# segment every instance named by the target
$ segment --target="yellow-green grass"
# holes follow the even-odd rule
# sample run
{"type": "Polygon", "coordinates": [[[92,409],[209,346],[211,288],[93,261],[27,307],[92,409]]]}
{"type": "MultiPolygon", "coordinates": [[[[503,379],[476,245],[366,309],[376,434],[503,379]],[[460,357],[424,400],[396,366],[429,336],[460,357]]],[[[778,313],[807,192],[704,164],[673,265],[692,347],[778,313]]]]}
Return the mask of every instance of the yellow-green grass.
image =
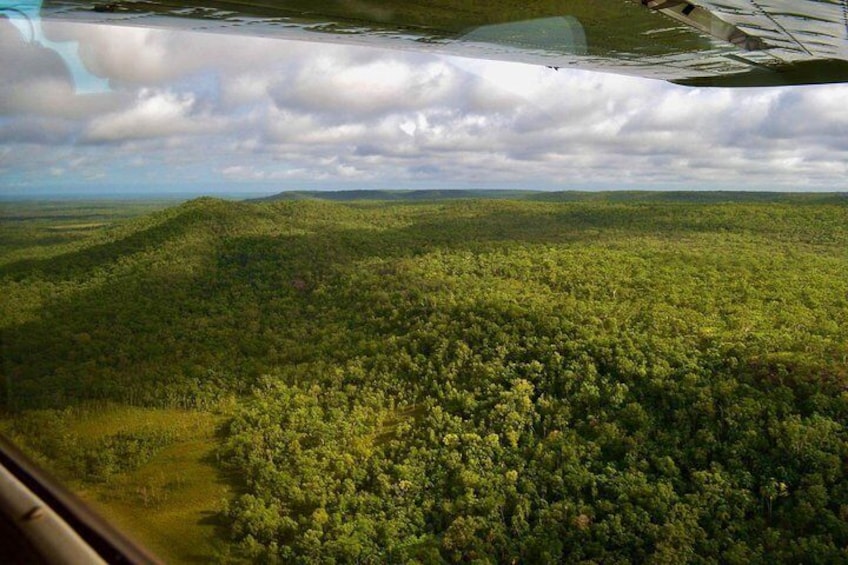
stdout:
{"type": "Polygon", "coordinates": [[[214,447],[214,441],[206,439],[178,443],[164,450],[145,466],[122,476],[107,485],[99,486],[85,495],[101,514],[168,563],[208,562],[213,558],[215,550],[221,541],[216,534],[217,516],[225,499],[229,496],[230,490],[210,460],[214,447]]]}

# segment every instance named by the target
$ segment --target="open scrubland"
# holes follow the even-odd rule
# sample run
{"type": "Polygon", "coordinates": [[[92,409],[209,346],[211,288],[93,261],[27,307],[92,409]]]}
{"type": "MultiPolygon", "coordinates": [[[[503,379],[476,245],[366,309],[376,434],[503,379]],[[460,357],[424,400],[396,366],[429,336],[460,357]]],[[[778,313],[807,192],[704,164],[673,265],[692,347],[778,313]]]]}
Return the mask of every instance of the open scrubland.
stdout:
{"type": "Polygon", "coordinates": [[[742,563],[844,563],[848,538],[848,202],[838,197],[637,194],[594,196],[516,194],[514,199],[320,201],[314,199],[232,202],[203,198],[175,206],[5,203],[0,225],[0,330],[2,334],[2,430],[93,504],[169,561],[393,562],[742,563]]]}

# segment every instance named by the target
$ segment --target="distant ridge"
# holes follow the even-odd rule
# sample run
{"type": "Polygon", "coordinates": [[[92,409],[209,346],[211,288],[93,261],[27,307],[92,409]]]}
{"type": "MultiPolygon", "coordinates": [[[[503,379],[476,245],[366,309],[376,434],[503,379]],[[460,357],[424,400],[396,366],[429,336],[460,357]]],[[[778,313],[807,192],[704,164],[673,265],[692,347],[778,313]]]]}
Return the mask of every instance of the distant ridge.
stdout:
{"type": "Polygon", "coordinates": [[[249,200],[253,202],[313,199],[337,201],[356,201],[360,200],[381,201],[420,201],[470,199],[523,199],[538,193],[537,191],[513,190],[443,190],[434,189],[430,190],[350,190],[328,191],[292,191],[282,192],[271,196],[249,200]]]}
{"type": "Polygon", "coordinates": [[[248,202],[262,202],[304,200],[321,200],[345,202],[356,201],[404,201],[408,202],[471,199],[495,199],[526,200],[546,202],[592,201],[607,202],[647,202],[716,203],[751,202],[843,203],[848,203],[848,193],[755,192],[751,191],[605,191],[599,192],[577,191],[564,191],[552,192],[528,190],[494,190],[490,189],[434,190],[350,190],[328,191],[288,191],[265,197],[252,199],[248,202]]]}
{"type": "Polygon", "coordinates": [[[848,203],[848,194],[834,192],[826,193],[735,191],[607,191],[603,192],[564,191],[560,192],[535,192],[526,198],[530,200],[551,202],[564,201],[640,202],[720,203],[747,202],[785,202],[812,203],[848,203]]]}

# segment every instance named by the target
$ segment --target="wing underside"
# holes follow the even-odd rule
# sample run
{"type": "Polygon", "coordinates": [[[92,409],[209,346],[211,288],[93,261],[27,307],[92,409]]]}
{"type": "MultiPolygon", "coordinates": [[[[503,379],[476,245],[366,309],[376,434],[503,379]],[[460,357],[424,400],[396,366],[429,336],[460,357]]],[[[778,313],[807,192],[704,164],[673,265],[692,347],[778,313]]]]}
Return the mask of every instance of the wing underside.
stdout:
{"type": "Polygon", "coordinates": [[[848,0],[700,0],[696,3],[679,0],[557,0],[517,2],[506,0],[433,0],[426,2],[388,0],[45,0],[40,9],[41,18],[181,29],[369,45],[436,52],[463,56],[541,64],[557,68],[572,67],[668,80],[682,84],[709,86],[757,86],[848,81],[848,0]]]}

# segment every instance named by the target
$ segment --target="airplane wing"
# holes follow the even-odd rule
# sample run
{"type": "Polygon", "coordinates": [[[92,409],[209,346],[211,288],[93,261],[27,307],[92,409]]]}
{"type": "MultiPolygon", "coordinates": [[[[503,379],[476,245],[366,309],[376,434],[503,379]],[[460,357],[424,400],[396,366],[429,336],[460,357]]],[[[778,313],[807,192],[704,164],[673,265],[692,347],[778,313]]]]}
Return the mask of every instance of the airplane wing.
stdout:
{"type": "Polygon", "coordinates": [[[487,0],[225,0],[0,0],[0,11],[9,15],[16,5],[35,6],[43,19],[219,32],[419,50],[470,57],[540,64],[555,68],[578,68],[661,79],[684,85],[737,87],[840,82],[848,81],[848,0],[577,0],[487,0]]]}

